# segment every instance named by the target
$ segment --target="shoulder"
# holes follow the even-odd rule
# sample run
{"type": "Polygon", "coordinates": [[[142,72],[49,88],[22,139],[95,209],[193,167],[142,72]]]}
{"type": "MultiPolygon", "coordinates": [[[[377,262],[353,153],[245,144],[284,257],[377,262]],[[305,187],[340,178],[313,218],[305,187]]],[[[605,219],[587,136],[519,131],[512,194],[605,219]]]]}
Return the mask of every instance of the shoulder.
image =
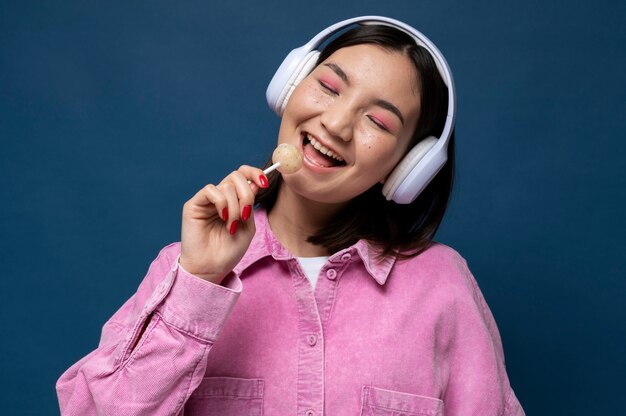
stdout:
{"type": "Polygon", "coordinates": [[[438,242],[433,242],[431,246],[418,255],[410,259],[411,260],[422,262],[427,262],[434,265],[446,266],[451,265],[461,265],[467,268],[467,263],[460,253],[451,247],[438,242]]]}
{"type": "Polygon", "coordinates": [[[427,289],[431,295],[436,295],[440,299],[455,303],[469,303],[483,306],[484,300],[477,283],[469,268],[466,259],[454,249],[444,244],[434,243],[430,247],[418,255],[405,260],[397,260],[393,272],[394,276],[391,280],[406,286],[407,290],[418,289],[427,289]]]}
{"type": "Polygon", "coordinates": [[[449,325],[454,326],[453,322],[459,323],[463,322],[465,326],[472,326],[477,330],[486,329],[494,341],[499,345],[500,341],[499,335],[495,321],[488,305],[465,259],[455,250],[443,244],[436,243],[419,255],[409,259],[398,261],[396,265],[396,276],[390,280],[401,286],[403,290],[418,297],[430,307],[444,314],[449,325]]]}
{"type": "Polygon", "coordinates": [[[471,274],[468,267],[467,262],[456,250],[446,245],[439,243],[433,243],[431,246],[418,255],[407,259],[397,259],[395,266],[396,272],[412,275],[428,276],[432,279],[444,280],[452,283],[455,281],[466,281],[471,274]]]}

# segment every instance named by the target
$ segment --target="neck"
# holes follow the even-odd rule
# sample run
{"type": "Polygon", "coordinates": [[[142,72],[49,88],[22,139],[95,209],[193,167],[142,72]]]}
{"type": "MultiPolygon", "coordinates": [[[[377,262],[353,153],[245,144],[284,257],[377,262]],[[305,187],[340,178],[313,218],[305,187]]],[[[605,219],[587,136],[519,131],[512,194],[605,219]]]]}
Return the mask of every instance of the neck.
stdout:
{"type": "Polygon", "coordinates": [[[328,204],[311,201],[300,196],[291,191],[283,184],[280,189],[275,203],[271,211],[268,215],[268,221],[273,232],[282,245],[290,251],[294,256],[303,257],[313,257],[330,255],[324,247],[307,242],[307,238],[325,226],[338,212],[345,204],[328,204]]]}

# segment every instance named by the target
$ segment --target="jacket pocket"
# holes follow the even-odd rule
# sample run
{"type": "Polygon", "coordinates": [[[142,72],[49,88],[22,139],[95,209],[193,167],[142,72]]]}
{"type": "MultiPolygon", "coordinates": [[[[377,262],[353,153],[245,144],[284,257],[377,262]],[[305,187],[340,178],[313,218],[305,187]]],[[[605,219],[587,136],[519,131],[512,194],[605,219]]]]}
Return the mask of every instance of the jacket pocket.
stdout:
{"type": "Polygon", "coordinates": [[[252,416],[263,416],[263,401],[264,379],[250,379],[227,377],[205,377],[199,386],[191,395],[185,407],[185,415],[189,415],[252,416]]]}
{"type": "Polygon", "coordinates": [[[361,416],[411,416],[415,415],[438,416],[443,416],[443,401],[435,398],[388,390],[378,388],[369,386],[364,386],[362,390],[362,401],[361,416]]]}

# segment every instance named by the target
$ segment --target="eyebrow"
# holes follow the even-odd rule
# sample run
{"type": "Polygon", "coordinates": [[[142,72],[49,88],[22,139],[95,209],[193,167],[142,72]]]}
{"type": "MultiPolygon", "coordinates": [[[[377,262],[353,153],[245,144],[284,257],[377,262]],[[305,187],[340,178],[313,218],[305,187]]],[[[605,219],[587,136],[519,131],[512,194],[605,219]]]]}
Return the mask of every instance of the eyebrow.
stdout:
{"type": "MultiPolygon", "coordinates": [[[[378,106],[387,110],[391,112],[397,116],[400,120],[403,126],[404,124],[404,118],[402,114],[398,108],[394,105],[388,101],[380,99],[374,100],[374,105],[378,106]]],[[[331,62],[329,63],[325,63],[324,66],[327,66],[349,86],[351,85],[349,79],[347,75],[337,64],[331,62]]]]}
{"type": "Polygon", "coordinates": [[[331,63],[325,63],[324,66],[326,66],[330,68],[334,72],[348,85],[350,85],[350,82],[347,75],[337,64],[331,63]]]}
{"type": "Polygon", "coordinates": [[[377,99],[379,100],[375,100],[374,104],[387,110],[395,114],[400,120],[402,125],[404,125],[404,119],[399,109],[395,106],[389,102],[381,99],[377,99]]]}

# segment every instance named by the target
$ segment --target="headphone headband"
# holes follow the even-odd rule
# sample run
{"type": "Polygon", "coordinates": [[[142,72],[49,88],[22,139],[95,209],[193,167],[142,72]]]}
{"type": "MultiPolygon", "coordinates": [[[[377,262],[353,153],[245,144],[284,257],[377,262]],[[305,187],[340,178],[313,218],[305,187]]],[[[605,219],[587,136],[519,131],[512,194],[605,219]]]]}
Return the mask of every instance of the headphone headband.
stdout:
{"type": "Polygon", "coordinates": [[[445,125],[439,138],[429,137],[423,140],[404,157],[388,177],[383,188],[383,193],[387,199],[403,204],[411,203],[428,184],[443,166],[447,160],[447,147],[454,128],[456,108],[456,94],[452,74],[447,62],[437,47],[423,34],[411,26],[397,20],[381,16],[362,16],[341,21],[330,26],[319,33],[304,45],[291,51],[276,72],[267,89],[266,94],[269,106],[280,116],[292,92],[298,84],[315,66],[319,54],[318,47],[339,31],[353,25],[385,25],[402,31],[410,35],[418,45],[424,47],[431,55],[444,82],[448,89],[448,105],[445,125]]]}

